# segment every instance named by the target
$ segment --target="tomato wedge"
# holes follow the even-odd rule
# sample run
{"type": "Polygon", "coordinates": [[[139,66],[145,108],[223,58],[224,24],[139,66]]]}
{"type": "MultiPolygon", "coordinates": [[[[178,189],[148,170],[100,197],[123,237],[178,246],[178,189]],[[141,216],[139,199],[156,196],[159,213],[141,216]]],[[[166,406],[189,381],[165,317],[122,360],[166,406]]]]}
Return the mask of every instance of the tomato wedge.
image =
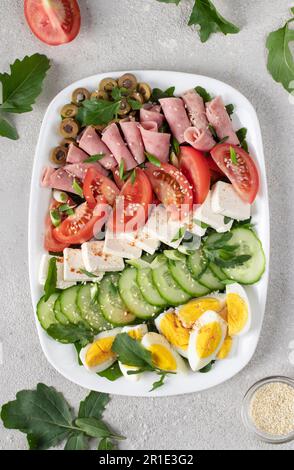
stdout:
{"type": "Polygon", "coordinates": [[[106,176],[102,175],[96,168],[92,167],[93,168],[89,168],[86,174],[83,185],[83,192],[86,200],[90,208],[94,208],[97,204],[97,202],[103,202],[113,206],[116,198],[119,194],[119,190],[113,181],[106,176]]]}
{"type": "Polygon", "coordinates": [[[54,236],[53,233],[54,227],[52,224],[50,215],[50,211],[56,209],[61,204],[56,201],[52,200],[50,204],[49,210],[45,220],[45,228],[44,247],[46,251],[55,253],[59,253],[63,252],[63,250],[69,246],[68,244],[59,242],[54,236]]]}
{"type": "Polygon", "coordinates": [[[148,217],[150,206],[153,200],[153,194],[151,185],[149,180],[145,173],[139,167],[134,170],[135,174],[135,179],[133,182],[131,177],[128,179],[122,188],[119,196],[116,200],[112,215],[108,222],[108,227],[112,232],[117,233],[137,230],[144,225],[148,217]]]}
{"type": "Polygon", "coordinates": [[[75,213],[69,216],[57,227],[53,231],[53,236],[60,242],[68,245],[77,244],[81,244],[89,240],[95,236],[95,233],[99,232],[104,224],[109,213],[108,205],[102,204],[97,205],[94,210],[90,207],[86,201],[76,208],[75,213]]]}
{"type": "Polygon", "coordinates": [[[46,44],[55,46],[71,42],[78,34],[80,30],[81,20],[80,9],[77,0],[25,0],[24,5],[25,17],[30,28],[37,38],[46,44]]]}
{"type": "Polygon", "coordinates": [[[193,205],[193,195],[192,188],[187,179],[181,171],[172,165],[163,162],[160,167],[158,167],[150,163],[146,164],[145,172],[149,179],[156,195],[159,200],[171,213],[175,218],[185,218],[192,209],[193,205]]]}
{"type": "Polygon", "coordinates": [[[231,182],[234,188],[244,202],[252,204],[255,199],[259,189],[259,177],[257,168],[251,156],[243,149],[237,146],[224,143],[216,146],[212,149],[211,154],[214,161],[231,182]],[[231,155],[231,148],[235,150],[237,162],[233,162],[231,155]]]}
{"type": "Polygon", "coordinates": [[[120,177],[119,173],[119,169],[117,167],[113,169],[112,168],[112,172],[114,179],[114,180],[118,188],[121,190],[125,183],[120,177]]]}
{"type": "Polygon", "coordinates": [[[192,187],[193,195],[193,204],[202,204],[205,200],[209,191],[210,187],[210,172],[208,164],[205,157],[203,153],[191,147],[185,146],[180,146],[180,168],[181,172],[185,175],[192,187]]]}

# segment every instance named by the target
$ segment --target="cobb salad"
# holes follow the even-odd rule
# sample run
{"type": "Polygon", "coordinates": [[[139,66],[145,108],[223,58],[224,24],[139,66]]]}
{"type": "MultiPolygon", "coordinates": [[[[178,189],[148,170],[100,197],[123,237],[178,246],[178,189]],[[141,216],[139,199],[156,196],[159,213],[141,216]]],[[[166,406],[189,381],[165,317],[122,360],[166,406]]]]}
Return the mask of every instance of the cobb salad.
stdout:
{"type": "Polygon", "coordinates": [[[167,374],[172,381],[174,374],[208,372],[220,361],[238,353],[238,336],[249,332],[253,315],[245,286],[259,281],[265,269],[265,255],[251,221],[252,206],[259,192],[259,173],[254,159],[248,152],[245,129],[234,130],[231,118],[234,106],[195,84],[195,88],[175,97],[174,86],[166,90],[153,89],[146,83],[139,83],[132,73],[120,77],[103,79],[96,90],[80,88],[73,92],[70,103],[63,105],[59,131],[64,140],[50,153],[51,165],[45,168],[40,183],[53,192],[45,223],[44,244],[45,251],[40,265],[40,282],[44,287],[44,293],[37,306],[37,317],[49,336],[62,343],[73,343],[77,350],[77,361],[91,373],[98,374],[108,380],[115,380],[122,376],[135,382],[145,373],[159,374],[152,389],[162,385],[167,374]]]}

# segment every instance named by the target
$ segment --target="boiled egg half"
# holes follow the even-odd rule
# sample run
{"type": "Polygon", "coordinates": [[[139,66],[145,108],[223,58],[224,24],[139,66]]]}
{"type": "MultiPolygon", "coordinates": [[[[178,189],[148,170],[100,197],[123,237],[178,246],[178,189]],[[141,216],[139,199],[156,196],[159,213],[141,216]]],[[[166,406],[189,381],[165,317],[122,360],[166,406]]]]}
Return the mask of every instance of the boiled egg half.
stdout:
{"type": "Polygon", "coordinates": [[[187,358],[188,356],[188,347],[190,334],[190,330],[184,327],[177,315],[175,313],[174,309],[169,309],[158,316],[155,320],[155,324],[158,330],[168,341],[178,353],[187,358]]]}
{"type": "Polygon", "coordinates": [[[250,305],[245,289],[241,285],[236,283],[226,285],[227,320],[228,324],[228,332],[230,336],[235,336],[245,334],[249,329],[251,325],[251,321],[252,317],[250,305]]]}
{"type": "Polygon", "coordinates": [[[176,312],[177,315],[184,327],[188,328],[192,328],[194,324],[200,317],[205,311],[211,310],[217,312],[221,312],[222,309],[224,309],[226,300],[224,294],[211,294],[211,295],[194,299],[181,306],[177,307],[176,312]]]}
{"type": "Polygon", "coordinates": [[[117,359],[117,355],[112,351],[112,346],[116,336],[121,332],[122,328],[116,328],[111,330],[107,331],[101,333],[96,336],[93,342],[81,349],[80,354],[80,358],[85,368],[94,373],[102,372],[112,365],[117,359]]]}
{"type": "MultiPolygon", "coordinates": [[[[121,333],[126,333],[132,338],[136,340],[142,340],[143,336],[148,332],[148,329],[146,324],[141,324],[139,325],[131,326],[127,326],[122,328],[121,333]]],[[[129,371],[134,371],[138,370],[138,367],[126,365],[127,364],[122,364],[119,360],[119,366],[121,371],[125,378],[131,381],[138,381],[141,376],[141,374],[128,374],[129,371]]]]}
{"type": "Polygon", "coordinates": [[[151,352],[152,357],[152,361],[155,367],[163,371],[170,372],[185,372],[187,368],[185,363],[183,359],[171,346],[165,337],[157,333],[151,332],[145,334],[142,340],[142,346],[151,352]]]}

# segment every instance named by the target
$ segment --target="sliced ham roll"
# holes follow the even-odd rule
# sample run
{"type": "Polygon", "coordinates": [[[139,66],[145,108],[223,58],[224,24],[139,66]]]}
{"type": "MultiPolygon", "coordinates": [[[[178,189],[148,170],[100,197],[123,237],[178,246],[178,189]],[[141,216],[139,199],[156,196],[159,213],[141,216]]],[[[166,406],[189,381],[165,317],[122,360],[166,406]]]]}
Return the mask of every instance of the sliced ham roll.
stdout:
{"type": "MultiPolygon", "coordinates": [[[[67,156],[67,163],[74,164],[82,163],[90,156],[74,144],[70,144],[67,156]]],[[[108,173],[106,169],[102,167],[98,161],[96,162],[91,162],[92,164],[95,163],[95,167],[96,166],[98,171],[104,175],[107,175],[108,173]]]]}
{"type": "Polygon", "coordinates": [[[93,127],[89,126],[86,129],[80,139],[79,143],[79,147],[83,150],[90,155],[95,155],[101,153],[105,155],[100,161],[101,165],[106,169],[110,169],[116,166],[117,163],[114,157],[111,153],[109,149],[102,141],[98,135],[93,127]]]}
{"type": "Polygon", "coordinates": [[[197,150],[205,152],[210,151],[215,145],[216,144],[211,134],[211,133],[206,130],[201,129],[201,130],[195,127],[190,127],[185,131],[184,135],[185,141],[197,150]]]}
{"type": "Polygon", "coordinates": [[[169,159],[170,135],[171,134],[161,133],[157,131],[157,124],[154,122],[146,122],[141,124],[140,129],[144,145],[146,151],[154,156],[159,159],[162,163],[166,163],[169,159]]]}
{"type": "Polygon", "coordinates": [[[55,170],[54,168],[50,167],[45,168],[41,180],[41,186],[43,187],[61,190],[62,191],[78,194],[73,187],[73,182],[75,178],[81,181],[83,181],[85,177],[87,170],[92,167],[100,171],[101,165],[97,162],[89,163],[69,164],[55,170]]]}
{"type": "Polygon", "coordinates": [[[101,166],[99,162],[91,162],[89,163],[80,163],[67,165],[63,168],[71,175],[73,175],[73,177],[77,178],[82,181],[84,180],[86,173],[88,169],[93,167],[98,171],[104,175],[108,173],[101,166]]]}
{"type": "Polygon", "coordinates": [[[152,121],[157,123],[158,127],[161,127],[164,121],[164,117],[161,113],[161,107],[158,105],[151,106],[149,105],[144,105],[140,110],[140,123],[152,121]]]}
{"type": "Polygon", "coordinates": [[[222,139],[225,137],[229,137],[226,142],[233,145],[237,145],[240,143],[238,138],[233,128],[232,122],[227,112],[222,98],[219,96],[206,104],[206,112],[208,120],[215,130],[219,138],[222,139]]]}
{"type": "Polygon", "coordinates": [[[138,164],[144,163],[145,158],[144,147],[139,127],[139,123],[130,121],[128,122],[120,122],[120,126],[124,135],[125,139],[132,154],[138,164]]]}
{"type": "Polygon", "coordinates": [[[187,115],[182,98],[164,98],[159,100],[163,110],[163,112],[168,123],[172,133],[177,140],[181,144],[185,142],[184,135],[185,130],[190,126],[190,122],[187,115]]]}
{"type": "Polygon", "coordinates": [[[111,151],[119,165],[122,159],[125,166],[125,170],[130,170],[137,166],[137,163],[128,149],[121,135],[118,127],[116,123],[113,123],[105,129],[102,136],[102,140],[107,146],[111,151]]]}

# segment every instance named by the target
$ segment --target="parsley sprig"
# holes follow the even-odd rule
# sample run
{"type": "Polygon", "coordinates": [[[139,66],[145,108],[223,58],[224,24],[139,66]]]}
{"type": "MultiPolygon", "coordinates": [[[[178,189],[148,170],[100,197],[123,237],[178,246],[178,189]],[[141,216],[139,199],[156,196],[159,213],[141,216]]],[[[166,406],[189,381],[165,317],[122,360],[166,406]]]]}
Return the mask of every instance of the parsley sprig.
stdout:
{"type": "Polygon", "coordinates": [[[231,244],[229,243],[232,238],[233,234],[232,232],[226,232],[213,242],[204,244],[203,249],[204,254],[207,259],[222,268],[232,268],[243,264],[251,259],[251,255],[247,254],[237,254],[240,247],[238,244],[231,244]]]}

